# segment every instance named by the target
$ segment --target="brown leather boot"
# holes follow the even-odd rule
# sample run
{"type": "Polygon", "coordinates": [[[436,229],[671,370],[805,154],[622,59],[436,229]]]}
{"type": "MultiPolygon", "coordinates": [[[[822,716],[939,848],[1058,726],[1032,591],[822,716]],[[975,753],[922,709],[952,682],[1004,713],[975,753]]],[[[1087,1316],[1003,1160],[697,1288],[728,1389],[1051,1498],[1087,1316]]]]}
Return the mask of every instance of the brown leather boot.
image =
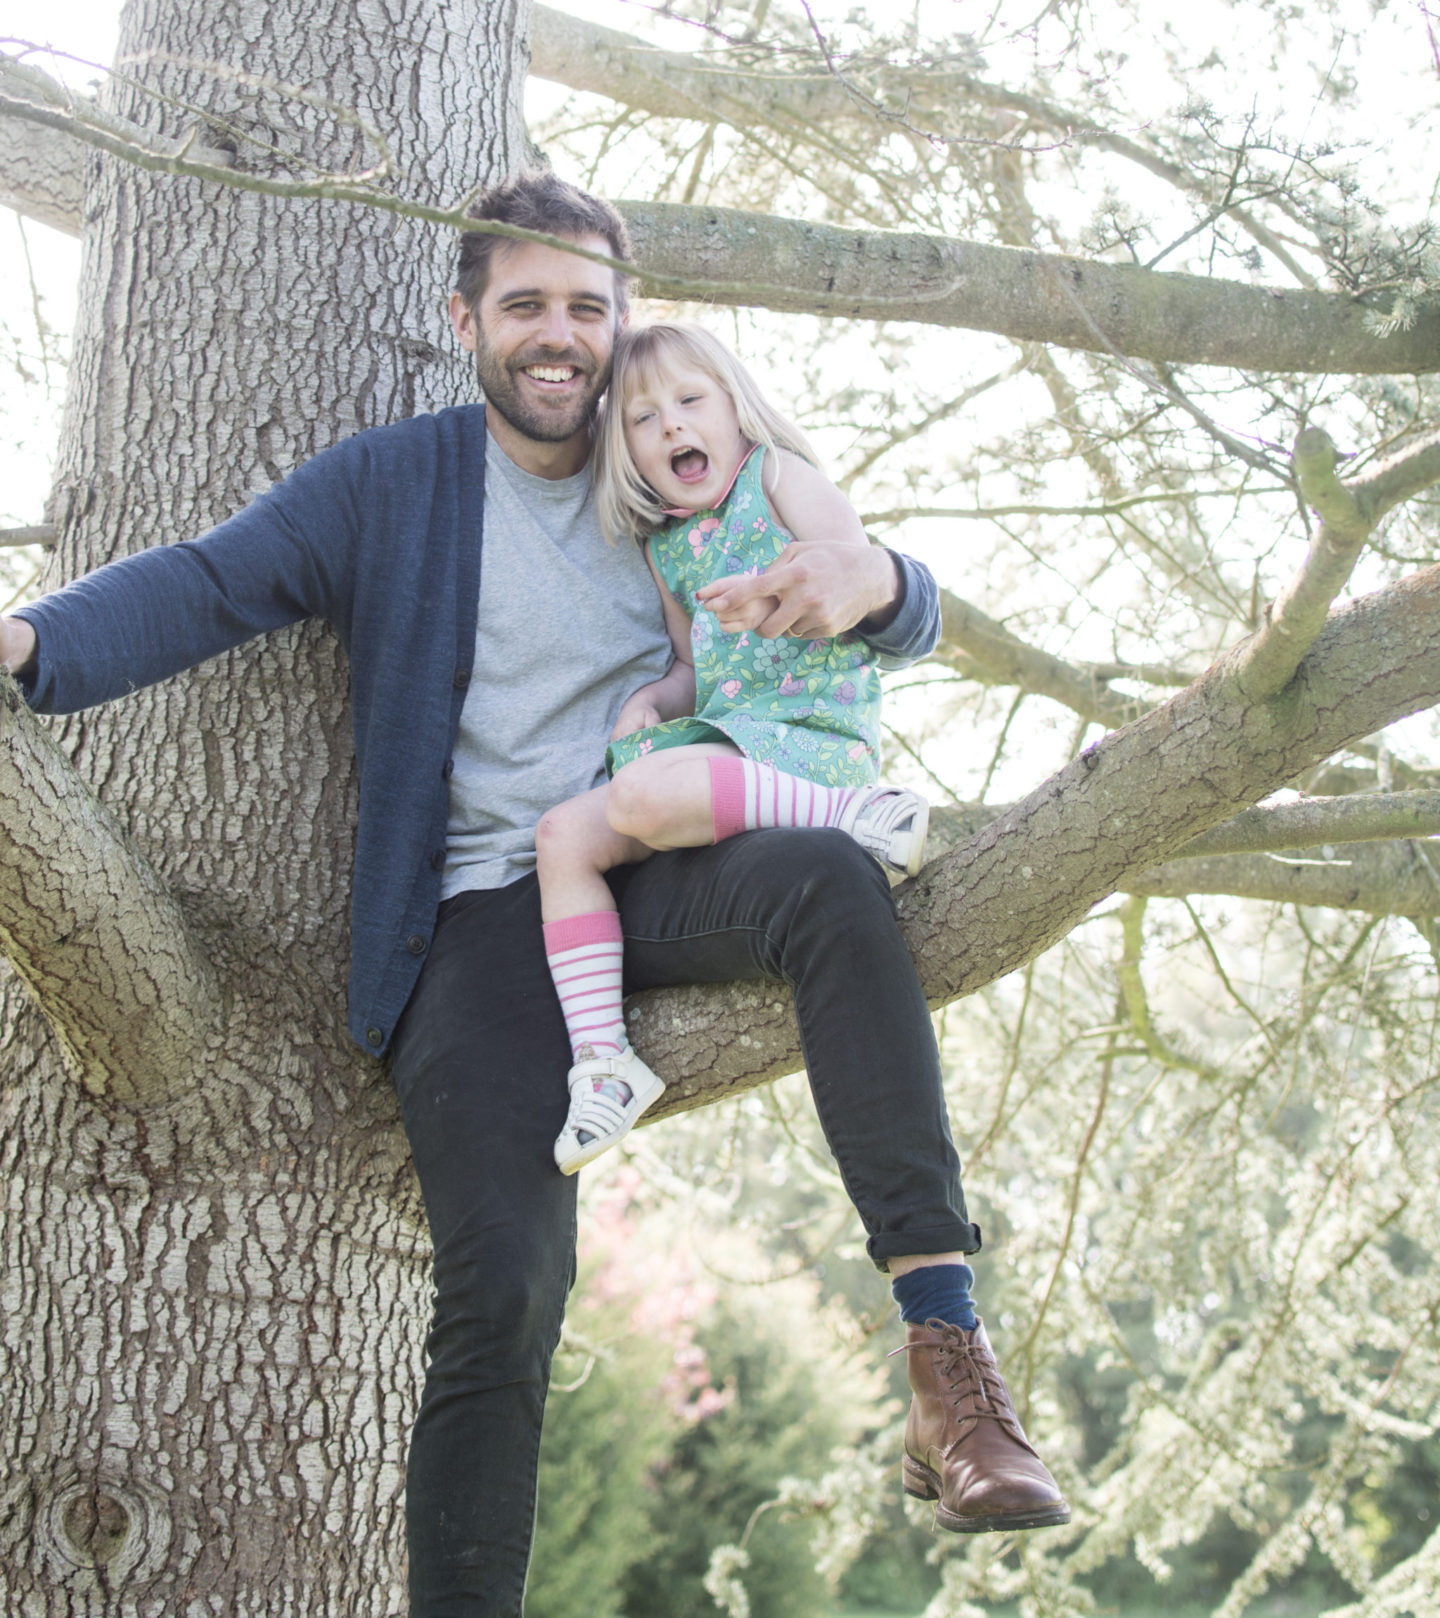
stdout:
{"type": "Polygon", "coordinates": [[[905,1348],[913,1397],[907,1423],[903,1475],[906,1493],[936,1502],[936,1523],[943,1528],[964,1533],[1025,1529],[1068,1523],[1071,1513],[1055,1482],[1024,1433],[999,1370],[982,1322],[971,1332],[932,1319],[923,1325],[910,1323],[905,1348]]]}

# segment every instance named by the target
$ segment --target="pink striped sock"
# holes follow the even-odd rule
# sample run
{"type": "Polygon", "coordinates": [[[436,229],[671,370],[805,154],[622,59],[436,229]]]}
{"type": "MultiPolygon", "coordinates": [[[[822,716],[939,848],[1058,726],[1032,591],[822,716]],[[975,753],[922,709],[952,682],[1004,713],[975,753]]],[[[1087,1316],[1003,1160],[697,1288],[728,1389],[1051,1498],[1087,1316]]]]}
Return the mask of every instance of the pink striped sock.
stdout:
{"type": "Polygon", "coordinates": [[[545,952],[571,1042],[573,1060],[581,1060],[581,1046],[589,1046],[594,1055],[622,1052],[628,1044],[622,1008],[623,934],[618,913],[608,910],[579,915],[543,925],[545,952]]]}
{"type": "Polygon", "coordinates": [[[726,756],[709,758],[712,796],[712,823],[716,843],[746,830],[776,827],[827,827],[836,825],[856,795],[857,789],[826,787],[744,758],[726,756]]]}

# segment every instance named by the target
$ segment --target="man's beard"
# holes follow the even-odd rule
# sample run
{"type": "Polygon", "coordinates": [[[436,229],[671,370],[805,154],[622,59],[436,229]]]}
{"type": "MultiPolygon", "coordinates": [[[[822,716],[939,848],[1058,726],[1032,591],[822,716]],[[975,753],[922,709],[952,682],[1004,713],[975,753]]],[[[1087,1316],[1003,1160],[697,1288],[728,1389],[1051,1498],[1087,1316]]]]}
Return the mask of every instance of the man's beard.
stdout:
{"type": "Polygon", "coordinates": [[[579,353],[557,355],[548,353],[525,356],[508,365],[498,359],[493,350],[480,337],[474,350],[477,376],[488,407],[492,408],[510,425],[529,439],[543,443],[563,443],[587,426],[610,379],[611,366],[608,360],[598,373],[589,372],[589,361],[579,353]],[[541,401],[522,397],[512,372],[528,365],[573,366],[587,382],[580,393],[548,407],[541,401]]]}

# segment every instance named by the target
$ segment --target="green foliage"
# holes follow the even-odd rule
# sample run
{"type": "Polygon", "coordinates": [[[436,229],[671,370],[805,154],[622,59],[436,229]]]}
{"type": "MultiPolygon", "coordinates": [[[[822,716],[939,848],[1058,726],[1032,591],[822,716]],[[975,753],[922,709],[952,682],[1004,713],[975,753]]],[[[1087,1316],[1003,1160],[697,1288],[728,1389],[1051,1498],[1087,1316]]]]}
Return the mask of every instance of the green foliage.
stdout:
{"type": "MultiPolygon", "coordinates": [[[[602,1358],[582,1350],[560,1356],[558,1382],[548,1402],[541,1454],[536,1538],[525,1607],[531,1618],[619,1618],[621,1585],[634,1562],[648,1553],[649,1470],[663,1460],[680,1424],[661,1392],[669,1345],[633,1335],[617,1336],[602,1358]],[[581,1361],[578,1387],[560,1380],[576,1359],[581,1361]]],[[[599,1325],[622,1330],[613,1308],[599,1325]]]]}
{"type": "MultiPolygon", "coordinates": [[[[874,1476],[862,1464],[839,1479],[834,1457],[893,1410],[882,1404],[883,1383],[837,1335],[836,1321],[817,1309],[817,1288],[809,1277],[721,1293],[674,1235],[672,1226],[635,1201],[639,1180],[624,1169],[592,1199],[582,1249],[582,1274],[570,1311],[542,1445],[539,1518],[526,1613],[535,1618],[709,1618],[717,1609],[704,1583],[717,1548],[744,1543],[740,1576],[753,1618],[826,1618],[832,1609],[831,1586],[820,1563],[843,1562],[833,1531],[836,1522],[867,1512],[874,1476]]],[[[731,1266],[763,1267],[765,1257],[744,1237],[726,1237],[721,1245],[731,1266]]]]}
{"type": "Polygon", "coordinates": [[[625,1587],[626,1618],[710,1618],[716,1609],[703,1584],[714,1548],[744,1539],[749,1561],[744,1577],[752,1618],[820,1618],[830,1610],[829,1596],[810,1550],[811,1526],[776,1509],[750,1519],[788,1475],[815,1475],[828,1467],[831,1450],[854,1431],[857,1412],[844,1406],[847,1390],[820,1326],[773,1307],[765,1298],[742,1295],[721,1301],[700,1334],[715,1380],[729,1395],[725,1408],[691,1427],[654,1476],[653,1537],[649,1556],[630,1570],[625,1587]]]}

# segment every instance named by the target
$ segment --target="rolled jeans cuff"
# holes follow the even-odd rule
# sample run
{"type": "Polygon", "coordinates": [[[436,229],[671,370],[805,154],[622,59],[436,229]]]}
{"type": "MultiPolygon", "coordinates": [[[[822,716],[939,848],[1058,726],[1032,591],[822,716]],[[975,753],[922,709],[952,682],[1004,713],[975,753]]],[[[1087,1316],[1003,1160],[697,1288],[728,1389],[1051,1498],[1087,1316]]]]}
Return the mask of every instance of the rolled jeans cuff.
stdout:
{"type": "Polygon", "coordinates": [[[880,1272],[889,1274],[889,1261],[894,1258],[911,1255],[958,1252],[968,1254],[978,1252],[982,1246],[981,1227],[976,1223],[957,1220],[953,1223],[916,1231],[883,1232],[871,1236],[866,1243],[867,1254],[880,1272]]]}

